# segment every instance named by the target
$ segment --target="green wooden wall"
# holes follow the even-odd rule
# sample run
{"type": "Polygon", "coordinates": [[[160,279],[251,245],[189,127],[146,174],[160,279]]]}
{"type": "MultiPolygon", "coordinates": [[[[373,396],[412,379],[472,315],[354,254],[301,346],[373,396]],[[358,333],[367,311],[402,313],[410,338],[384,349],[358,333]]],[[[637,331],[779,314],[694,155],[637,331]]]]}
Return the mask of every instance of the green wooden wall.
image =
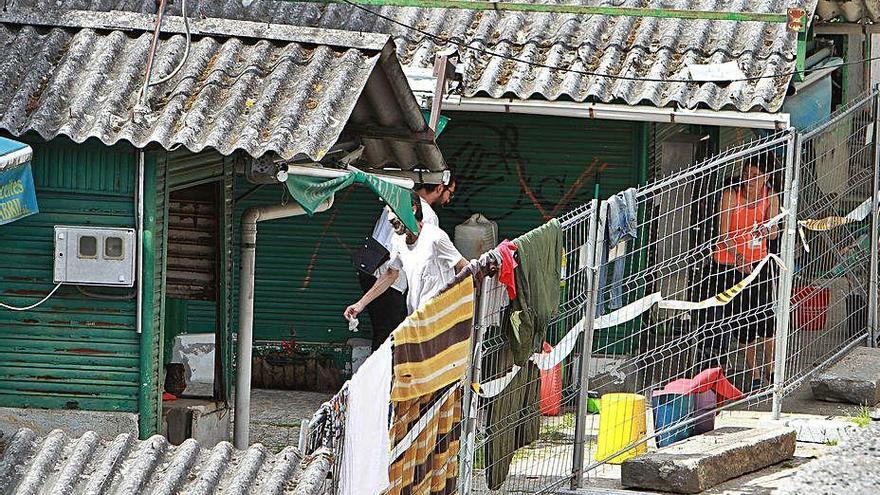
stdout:
{"type": "MultiPolygon", "coordinates": [[[[128,300],[100,300],[80,294],[75,287],[64,286],[48,302],[30,311],[18,312],[0,310],[0,406],[81,409],[134,412],[138,410],[139,356],[139,337],[135,330],[135,300],[131,289],[93,289],[97,292],[117,298],[131,294],[128,300]]],[[[135,150],[126,146],[108,147],[94,143],[78,145],[58,138],[51,144],[31,143],[34,148],[33,170],[40,213],[0,227],[0,301],[21,307],[36,302],[53,288],[53,225],[88,225],[114,227],[134,227],[135,150]]]]}

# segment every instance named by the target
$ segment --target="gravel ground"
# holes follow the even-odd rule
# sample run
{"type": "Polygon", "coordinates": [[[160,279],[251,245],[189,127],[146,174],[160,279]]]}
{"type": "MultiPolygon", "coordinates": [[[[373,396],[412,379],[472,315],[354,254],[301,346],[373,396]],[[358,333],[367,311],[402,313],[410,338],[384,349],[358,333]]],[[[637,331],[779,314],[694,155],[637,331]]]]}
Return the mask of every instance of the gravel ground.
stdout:
{"type": "Polygon", "coordinates": [[[853,431],[850,435],[822,457],[802,466],[795,476],[775,493],[779,495],[875,495],[880,493],[880,424],[874,422],[867,426],[853,431]]]}

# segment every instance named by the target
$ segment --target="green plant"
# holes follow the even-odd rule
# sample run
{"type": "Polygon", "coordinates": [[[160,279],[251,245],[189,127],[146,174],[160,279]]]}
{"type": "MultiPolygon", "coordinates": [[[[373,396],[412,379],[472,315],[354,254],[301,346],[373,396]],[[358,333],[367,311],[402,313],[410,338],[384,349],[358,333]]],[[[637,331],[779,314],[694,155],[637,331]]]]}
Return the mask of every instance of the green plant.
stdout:
{"type": "Polygon", "coordinates": [[[825,442],[825,445],[830,446],[835,446],[838,444],[838,440],[834,439],[832,439],[825,442]]]}
{"type": "Polygon", "coordinates": [[[860,427],[865,427],[869,425],[872,421],[871,414],[870,416],[871,411],[868,407],[864,405],[860,407],[857,415],[850,418],[850,422],[851,421],[860,427]]]}

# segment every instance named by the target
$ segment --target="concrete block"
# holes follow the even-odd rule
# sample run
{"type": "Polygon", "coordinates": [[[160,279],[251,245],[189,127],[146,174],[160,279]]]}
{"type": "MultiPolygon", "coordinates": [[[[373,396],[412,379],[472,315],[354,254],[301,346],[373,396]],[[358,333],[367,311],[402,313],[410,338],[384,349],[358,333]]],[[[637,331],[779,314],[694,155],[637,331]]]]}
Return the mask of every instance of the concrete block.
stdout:
{"type": "Polygon", "coordinates": [[[853,422],[843,419],[794,418],[789,419],[783,419],[777,422],[768,422],[777,423],[795,430],[798,442],[825,444],[840,442],[859,427],[853,422]]]}
{"type": "Polygon", "coordinates": [[[214,334],[200,333],[196,334],[183,334],[175,337],[172,349],[172,362],[184,364],[188,388],[191,384],[213,384],[214,374],[214,360],[215,338],[214,334]]]}
{"type": "Polygon", "coordinates": [[[723,482],[792,458],[796,448],[796,434],[792,428],[738,428],[726,427],[682,441],[671,446],[625,461],[621,467],[621,482],[625,488],[640,488],[668,492],[690,494],[699,493],[723,482]]]}
{"type": "Polygon", "coordinates": [[[880,402],[880,348],[858,347],[840,361],[827,370],[819,374],[810,381],[813,396],[818,400],[837,402],[845,402],[860,405],[872,406],[880,402]]]}
{"type": "Polygon", "coordinates": [[[172,444],[179,445],[189,438],[195,439],[201,445],[206,448],[212,448],[220,442],[230,440],[231,411],[225,403],[199,399],[177,399],[179,400],[163,403],[163,420],[164,434],[172,444]]]}
{"type": "Polygon", "coordinates": [[[2,407],[0,411],[0,432],[3,438],[9,438],[15,435],[22,428],[30,429],[40,436],[47,435],[53,430],[59,429],[71,436],[77,437],[91,431],[96,433],[100,438],[113,438],[124,433],[133,433],[136,438],[138,431],[138,423],[137,414],[131,413],[105,412],[78,410],[62,410],[30,409],[2,407]]]}

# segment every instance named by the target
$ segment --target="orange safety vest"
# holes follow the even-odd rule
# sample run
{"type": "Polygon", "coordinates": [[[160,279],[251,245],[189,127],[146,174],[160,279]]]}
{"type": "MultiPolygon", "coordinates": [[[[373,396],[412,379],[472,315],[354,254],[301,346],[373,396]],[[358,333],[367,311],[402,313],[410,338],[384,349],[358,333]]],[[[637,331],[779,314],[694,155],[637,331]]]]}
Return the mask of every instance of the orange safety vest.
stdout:
{"type": "MultiPolygon", "coordinates": [[[[714,258],[718,263],[730,265],[736,264],[736,253],[742,254],[746,263],[754,263],[766,257],[768,253],[767,238],[754,239],[752,233],[755,228],[766,221],[770,202],[768,195],[764,194],[760,199],[750,205],[738,191],[736,197],[736,203],[732,210],[720,213],[729,215],[729,231],[726,236],[729,242],[733,243],[732,248],[727,248],[719,241],[714,250],[714,258]]],[[[720,236],[725,237],[723,231],[720,236]]]]}

